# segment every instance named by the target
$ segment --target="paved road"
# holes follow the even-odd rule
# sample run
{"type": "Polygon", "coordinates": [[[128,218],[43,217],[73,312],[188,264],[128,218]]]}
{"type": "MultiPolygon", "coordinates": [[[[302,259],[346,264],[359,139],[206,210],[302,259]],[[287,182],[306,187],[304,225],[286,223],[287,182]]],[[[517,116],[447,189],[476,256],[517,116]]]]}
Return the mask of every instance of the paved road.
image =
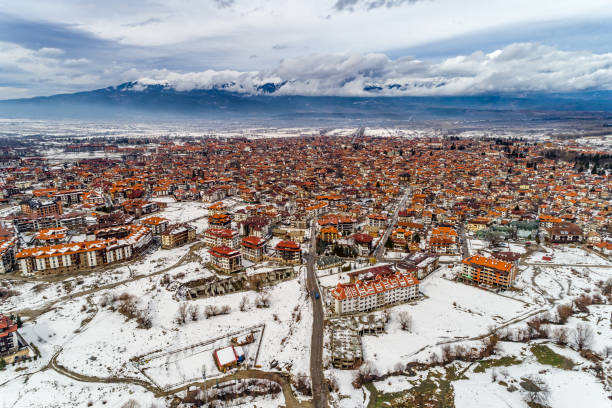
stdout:
{"type": "Polygon", "coordinates": [[[408,199],[411,190],[407,189],[403,197],[402,197],[395,210],[388,226],[373,252],[374,256],[376,257],[377,261],[381,261],[385,251],[385,244],[391,233],[397,223],[398,215],[399,211],[404,208],[406,200],[408,199]]]}
{"type": "Polygon", "coordinates": [[[327,407],[327,390],[324,383],[323,367],[322,362],[323,338],[324,318],[322,300],[321,295],[318,300],[312,295],[315,290],[319,291],[316,279],[316,275],[314,266],[316,258],[316,229],[317,219],[315,218],[312,223],[310,234],[310,248],[307,257],[307,288],[311,296],[313,312],[313,321],[311,341],[310,371],[311,375],[313,398],[313,407],[318,408],[327,407]]]}
{"type": "Polygon", "coordinates": [[[461,240],[462,250],[462,258],[466,258],[470,256],[468,241],[468,240],[465,233],[465,228],[464,224],[461,220],[459,223],[458,232],[459,239],[461,240]]]}

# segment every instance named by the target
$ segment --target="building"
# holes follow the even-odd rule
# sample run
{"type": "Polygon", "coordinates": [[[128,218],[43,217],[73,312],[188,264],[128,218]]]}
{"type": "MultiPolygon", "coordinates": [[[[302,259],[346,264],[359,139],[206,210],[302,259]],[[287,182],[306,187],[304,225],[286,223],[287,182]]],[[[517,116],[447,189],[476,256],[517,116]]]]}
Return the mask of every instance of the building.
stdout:
{"type": "Polygon", "coordinates": [[[222,272],[227,273],[231,273],[236,272],[242,269],[242,256],[239,251],[226,246],[217,246],[219,247],[214,247],[209,250],[209,254],[211,255],[211,262],[214,267],[222,272]]]}
{"type": "Polygon", "coordinates": [[[223,228],[229,228],[231,225],[231,219],[229,215],[222,213],[215,213],[208,216],[208,222],[210,226],[210,227],[223,228]]]}
{"type": "Polygon", "coordinates": [[[243,236],[256,236],[261,238],[265,238],[270,232],[270,228],[271,222],[269,218],[265,216],[250,216],[240,223],[240,234],[243,236]]]}
{"type": "Polygon", "coordinates": [[[483,217],[477,217],[472,219],[467,222],[467,228],[469,231],[476,232],[487,228],[491,221],[487,218],[483,217]]]}
{"type": "Polygon", "coordinates": [[[368,220],[368,230],[373,232],[385,228],[386,224],[386,218],[384,215],[380,214],[371,214],[367,216],[368,220]]]}
{"type": "Polygon", "coordinates": [[[242,252],[243,257],[248,260],[252,262],[258,262],[262,261],[265,253],[266,241],[262,238],[253,236],[243,237],[241,244],[242,252]]]}
{"type": "Polygon", "coordinates": [[[396,269],[403,274],[414,274],[420,281],[437,269],[439,264],[439,256],[433,253],[414,252],[416,253],[411,254],[395,264],[396,269]]]}
{"type": "Polygon", "coordinates": [[[0,274],[11,272],[14,266],[15,262],[15,252],[17,244],[17,239],[14,237],[3,237],[0,241],[0,274]]]}
{"type": "Polygon", "coordinates": [[[229,247],[233,249],[238,249],[240,245],[240,235],[238,231],[233,230],[225,228],[208,228],[204,233],[204,240],[205,244],[209,247],[221,246],[225,246],[229,247]]]}
{"type": "Polygon", "coordinates": [[[243,362],[245,358],[245,354],[243,348],[240,346],[228,346],[214,351],[214,359],[217,366],[220,371],[225,373],[227,369],[234,367],[243,362]]]}
{"type": "Polygon", "coordinates": [[[488,258],[480,255],[476,255],[467,258],[462,261],[462,270],[460,274],[461,279],[477,283],[495,286],[499,286],[507,288],[513,285],[516,276],[517,270],[516,266],[512,263],[493,258],[488,258]]]}
{"type": "Polygon", "coordinates": [[[320,234],[320,238],[322,241],[329,242],[333,242],[339,239],[339,235],[338,230],[335,226],[329,226],[321,228],[320,234]]]}
{"type": "Polygon", "coordinates": [[[287,240],[283,240],[278,243],[275,248],[276,255],[283,263],[292,264],[301,264],[302,261],[301,256],[301,249],[298,243],[291,241],[287,240]]]}
{"type": "Polygon", "coordinates": [[[419,282],[417,278],[409,275],[403,275],[399,272],[387,277],[382,277],[382,275],[377,275],[372,279],[368,281],[359,280],[354,283],[344,284],[340,283],[330,292],[334,299],[334,310],[336,314],[341,314],[365,312],[391,304],[406,302],[419,296],[419,282]]]}
{"type": "Polygon", "coordinates": [[[49,228],[40,230],[34,237],[34,242],[38,245],[43,246],[57,244],[61,243],[65,241],[68,233],[68,229],[64,227],[57,227],[55,228],[49,228]]]}
{"type": "Polygon", "coordinates": [[[18,325],[7,316],[0,314],[0,358],[4,359],[5,363],[10,364],[14,363],[14,362],[28,358],[30,351],[28,345],[18,333],[18,325]]]}
{"type": "Polygon", "coordinates": [[[373,237],[368,234],[359,233],[353,235],[352,238],[354,241],[355,246],[357,250],[358,256],[365,257],[369,255],[372,249],[373,237]]]}
{"type": "Polygon", "coordinates": [[[612,242],[604,241],[601,242],[594,245],[594,250],[606,256],[608,256],[612,255],[612,242]]]}
{"type": "Polygon", "coordinates": [[[195,228],[192,227],[186,224],[174,224],[167,227],[161,235],[162,241],[162,248],[168,249],[180,246],[192,241],[195,240],[196,234],[195,228]]]}
{"type": "Polygon", "coordinates": [[[579,242],[583,241],[584,237],[583,231],[578,225],[571,223],[563,223],[547,229],[547,237],[550,242],[557,243],[564,243],[579,242]]]}
{"type": "Polygon", "coordinates": [[[43,200],[35,199],[31,199],[21,203],[21,209],[24,214],[31,215],[36,217],[40,217],[54,214],[61,215],[62,213],[62,202],[60,201],[43,200]]]}
{"type": "Polygon", "coordinates": [[[161,235],[166,230],[169,225],[169,220],[165,218],[156,216],[152,216],[141,221],[140,222],[141,224],[146,226],[151,229],[153,235],[161,235]]]}
{"type": "Polygon", "coordinates": [[[139,225],[128,225],[102,229],[95,232],[93,240],[23,249],[15,255],[20,268],[20,272],[25,275],[45,275],[71,273],[90,270],[129,259],[146,248],[152,240],[152,235],[149,228],[139,225]]]}

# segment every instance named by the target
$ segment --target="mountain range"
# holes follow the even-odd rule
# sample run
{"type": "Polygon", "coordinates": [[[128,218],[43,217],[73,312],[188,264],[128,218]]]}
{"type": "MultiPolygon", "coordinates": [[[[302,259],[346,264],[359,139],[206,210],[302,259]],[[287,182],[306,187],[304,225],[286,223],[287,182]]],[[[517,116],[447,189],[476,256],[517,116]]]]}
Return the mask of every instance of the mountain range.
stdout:
{"type": "Polygon", "coordinates": [[[504,93],[458,96],[377,96],[378,87],[374,85],[365,90],[368,97],[278,95],[278,91],[284,84],[267,83],[259,86],[255,92],[247,93],[232,92],[222,85],[207,89],[179,90],[164,84],[142,84],[136,81],[96,90],[23,99],[0,100],[0,118],[83,119],[146,117],[162,118],[183,117],[196,117],[208,119],[241,118],[323,120],[343,119],[420,120],[443,119],[484,120],[551,120],[566,118],[596,117],[608,121],[612,118],[612,91],[573,92],[565,93],[504,93]]]}

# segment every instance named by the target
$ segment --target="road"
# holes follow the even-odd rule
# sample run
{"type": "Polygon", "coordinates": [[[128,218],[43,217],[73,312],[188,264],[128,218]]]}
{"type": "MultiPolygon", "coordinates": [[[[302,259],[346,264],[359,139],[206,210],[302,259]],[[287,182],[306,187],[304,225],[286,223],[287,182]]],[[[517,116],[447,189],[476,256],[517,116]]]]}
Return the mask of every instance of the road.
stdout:
{"type": "Polygon", "coordinates": [[[389,237],[397,222],[399,212],[405,205],[406,201],[410,195],[411,189],[407,188],[406,192],[399,202],[387,227],[383,235],[379,241],[376,247],[373,251],[374,256],[376,257],[377,261],[381,261],[385,251],[385,244],[389,237]]]}
{"type": "Polygon", "coordinates": [[[459,223],[458,231],[458,235],[460,242],[462,250],[462,258],[466,258],[470,256],[468,241],[468,240],[465,233],[465,228],[464,224],[461,220],[459,223]]]}
{"type": "Polygon", "coordinates": [[[313,402],[313,407],[318,408],[327,407],[327,390],[324,383],[324,379],[322,359],[324,318],[322,300],[322,296],[317,299],[312,295],[315,290],[318,292],[319,290],[316,278],[315,268],[316,254],[316,229],[317,221],[316,217],[312,222],[310,233],[310,246],[307,258],[307,287],[312,301],[313,319],[311,342],[310,371],[312,384],[313,402]]]}

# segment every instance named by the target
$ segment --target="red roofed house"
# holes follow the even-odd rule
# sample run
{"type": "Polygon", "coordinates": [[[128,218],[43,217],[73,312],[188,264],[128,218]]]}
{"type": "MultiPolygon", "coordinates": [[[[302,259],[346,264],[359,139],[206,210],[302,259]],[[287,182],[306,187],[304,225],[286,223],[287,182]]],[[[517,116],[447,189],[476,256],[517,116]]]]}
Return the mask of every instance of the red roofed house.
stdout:
{"type": "Polygon", "coordinates": [[[29,354],[29,349],[23,340],[19,335],[17,331],[18,327],[9,317],[2,314],[0,314],[0,358],[4,359],[7,364],[11,364],[15,361],[27,358],[29,354]]]}
{"type": "Polygon", "coordinates": [[[334,299],[334,310],[336,314],[343,314],[363,312],[369,311],[390,304],[394,304],[408,301],[419,296],[419,282],[413,275],[402,275],[400,272],[390,276],[384,277],[380,274],[374,274],[374,279],[367,281],[358,280],[356,283],[344,284],[339,283],[331,292],[334,299]]]}
{"type": "Polygon", "coordinates": [[[242,268],[242,257],[239,251],[226,246],[218,246],[210,249],[209,252],[211,256],[211,262],[214,267],[219,270],[226,273],[232,273],[238,271],[242,268]]]}
{"type": "Polygon", "coordinates": [[[284,263],[293,264],[300,264],[302,260],[301,257],[301,250],[300,246],[296,242],[287,240],[283,240],[278,243],[275,248],[276,254],[284,263]]]}
{"type": "Polygon", "coordinates": [[[359,233],[352,236],[355,243],[357,250],[359,256],[368,256],[372,248],[373,237],[368,234],[359,233]]]}
{"type": "Polygon", "coordinates": [[[254,262],[259,262],[263,259],[265,248],[266,241],[262,238],[254,236],[243,237],[241,245],[243,257],[248,260],[254,262]]]}

